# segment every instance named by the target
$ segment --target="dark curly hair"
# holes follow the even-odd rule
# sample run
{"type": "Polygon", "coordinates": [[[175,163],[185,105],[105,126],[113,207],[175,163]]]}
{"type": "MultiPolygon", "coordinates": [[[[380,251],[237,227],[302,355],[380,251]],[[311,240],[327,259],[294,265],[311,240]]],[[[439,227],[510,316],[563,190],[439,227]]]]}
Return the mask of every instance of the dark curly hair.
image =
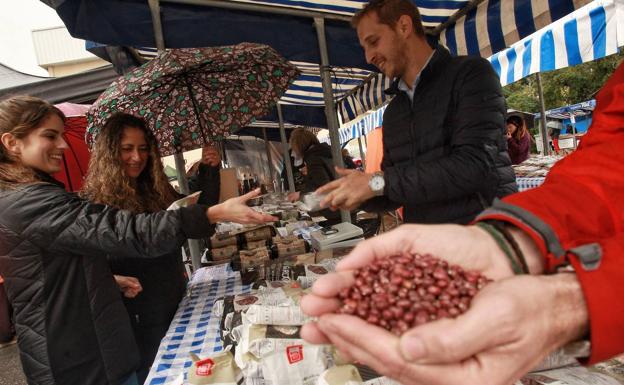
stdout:
{"type": "Polygon", "coordinates": [[[90,160],[88,173],[80,195],[85,198],[95,202],[131,211],[135,213],[153,212],[165,209],[178,197],[173,187],[169,184],[160,159],[156,140],[143,119],[124,113],[116,113],[111,116],[97,136],[90,160]],[[139,129],[144,133],[148,148],[149,155],[146,166],[135,182],[125,174],[121,158],[121,142],[124,130],[130,127],[139,129]]]}

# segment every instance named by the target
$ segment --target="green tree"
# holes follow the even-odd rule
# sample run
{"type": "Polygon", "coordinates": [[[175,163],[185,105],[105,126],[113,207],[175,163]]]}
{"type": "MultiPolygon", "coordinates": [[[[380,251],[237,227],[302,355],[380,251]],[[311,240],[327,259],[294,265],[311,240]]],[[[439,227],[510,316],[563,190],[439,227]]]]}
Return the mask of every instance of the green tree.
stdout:
{"type": "MultiPolygon", "coordinates": [[[[558,70],[547,72],[541,74],[544,97],[545,109],[550,109],[585,101],[594,97],[596,93],[602,86],[624,58],[624,51],[619,53],[594,61],[558,70]]],[[[539,112],[539,100],[535,74],[504,87],[504,92],[509,108],[534,113],[539,112]]]]}

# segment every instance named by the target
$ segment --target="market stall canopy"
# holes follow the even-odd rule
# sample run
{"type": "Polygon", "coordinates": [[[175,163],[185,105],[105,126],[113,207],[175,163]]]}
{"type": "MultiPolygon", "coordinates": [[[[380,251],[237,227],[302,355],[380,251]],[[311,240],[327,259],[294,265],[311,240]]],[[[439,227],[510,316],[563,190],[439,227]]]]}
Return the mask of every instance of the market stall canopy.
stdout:
{"type": "MultiPolygon", "coordinates": [[[[360,0],[342,0],[332,1],[312,0],[305,2],[293,0],[164,0],[159,2],[164,40],[167,48],[219,46],[247,41],[270,45],[292,62],[321,63],[317,35],[312,18],[323,17],[330,66],[375,70],[366,63],[355,32],[349,24],[350,17],[367,2],[360,0]]],[[[487,57],[529,35],[589,2],[589,0],[556,0],[542,1],[520,0],[453,1],[443,0],[413,0],[419,8],[425,26],[430,35],[440,35],[441,40],[454,53],[480,54],[487,57]]],[[[72,36],[113,46],[155,47],[156,43],[149,5],[145,0],[41,0],[56,9],[72,36]]],[[[363,112],[376,108],[385,100],[376,101],[369,95],[378,94],[383,86],[372,84],[361,92],[346,96],[347,107],[339,107],[344,123],[363,112]]]]}
{"type": "Polygon", "coordinates": [[[591,61],[617,53],[619,47],[624,46],[624,2],[617,0],[596,0],[520,41],[508,48],[490,57],[490,61],[500,77],[502,85],[510,84],[531,74],[564,68],[591,61]]]}

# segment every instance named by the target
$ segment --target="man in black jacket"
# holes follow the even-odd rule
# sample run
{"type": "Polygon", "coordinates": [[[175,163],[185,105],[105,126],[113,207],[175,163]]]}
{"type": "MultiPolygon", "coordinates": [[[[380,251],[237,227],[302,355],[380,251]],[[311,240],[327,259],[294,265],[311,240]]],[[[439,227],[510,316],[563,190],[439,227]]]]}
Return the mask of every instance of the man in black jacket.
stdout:
{"type": "Polygon", "coordinates": [[[433,49],[428,44],[417,8],[410,0],[373,0],[354,16],[352,23],[356,29],[368,63],[375,64],[386,76],[396,79],[387,92],[395,95],[384,113],[382,173],[368,174],[352,170],[337,170],[343,177],[322,187],[318,192],[328,194],[322,203],[333,208],[352,209],[359,206],[368,211],[390,210],[403,206],[405,222],[433,223],[468,223],[497,197],[501,197],[517,191],[514,175],[506,149],[505,128],[505,102],[498,77],[489,63],[480,57],[452,57],[444,47],[433,49]]]}

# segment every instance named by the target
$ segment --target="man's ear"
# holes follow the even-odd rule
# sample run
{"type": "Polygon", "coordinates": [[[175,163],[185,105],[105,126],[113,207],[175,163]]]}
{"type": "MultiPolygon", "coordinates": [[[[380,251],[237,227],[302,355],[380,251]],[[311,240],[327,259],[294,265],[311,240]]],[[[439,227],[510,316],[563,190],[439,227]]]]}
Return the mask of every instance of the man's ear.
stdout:
{"type": "Polygon", "coordinates": [[[409,36],[413,31],[413,25],[412,18],[408,15],[404,15],[406,14],[400,16],[398,20],[396,25],[401,35],[405,37],[409,36]]]}
{"type": "Polygon", "coordinates": [[[5,148],[11,153],[14,155],[18,155],[20,154],[20,150],[17,139],[13,134],[9,133],[5,133],[0,137],[0,141],[5,148]]]}

